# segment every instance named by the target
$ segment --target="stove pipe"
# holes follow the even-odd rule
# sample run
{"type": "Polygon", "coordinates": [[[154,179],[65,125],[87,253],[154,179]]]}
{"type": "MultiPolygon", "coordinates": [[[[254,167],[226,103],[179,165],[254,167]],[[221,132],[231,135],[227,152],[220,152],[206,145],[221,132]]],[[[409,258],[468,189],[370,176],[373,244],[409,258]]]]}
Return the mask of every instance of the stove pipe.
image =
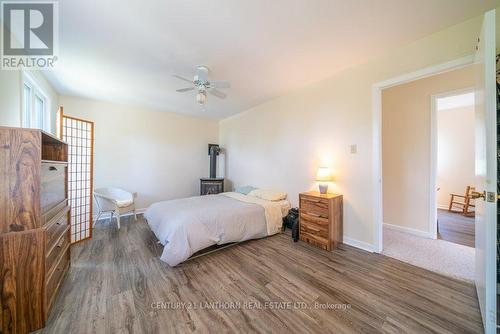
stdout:
{"type": "Polygon", "coordinates": [[[212,178],[216,178],[217,162],[217,154],[218,156],[220,152],[220,148],[218,145],[210,144],[209,145],[210,165],[210,173],[209,177],[212,178]]]}

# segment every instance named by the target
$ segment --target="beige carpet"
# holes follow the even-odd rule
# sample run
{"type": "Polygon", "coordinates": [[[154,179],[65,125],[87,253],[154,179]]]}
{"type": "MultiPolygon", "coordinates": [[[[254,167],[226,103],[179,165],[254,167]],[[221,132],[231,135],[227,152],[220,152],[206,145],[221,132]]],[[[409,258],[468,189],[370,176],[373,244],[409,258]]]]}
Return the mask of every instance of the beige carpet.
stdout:
{"type": "Polygon", "coordinates": [[[470,247],[457,244],[442,240],[437,240],[424,238],[397,231],[384,227],[383,234],[383,254],[420,267],[449,276],[464,280],[474,281],[474,269],[475,249],[470,247]]]}

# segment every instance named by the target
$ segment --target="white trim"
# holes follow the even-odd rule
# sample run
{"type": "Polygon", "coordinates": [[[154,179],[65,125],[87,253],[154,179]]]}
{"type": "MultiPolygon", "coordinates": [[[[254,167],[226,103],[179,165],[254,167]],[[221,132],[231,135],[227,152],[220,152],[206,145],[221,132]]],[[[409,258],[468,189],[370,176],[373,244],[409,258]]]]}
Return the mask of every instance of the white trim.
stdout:
{"type": "Polygon", "coordinates": [[[451,96],[461,95],[469,93],[474,93],[475,91],[475,87],[468,87],[466,88],[458,89],[445,92],[437,94],[433,94],[431,97],[439,99],[440,98],[453,97],[451,96]]]}
{"type": "Polygon", "coordinates": [[[374,84],[373,87],[377,87],[385,89],[424,78],[467,66],[473,63],[474,59],[474,55],[472,54],[467,56],[443,63],[437,64],[429,67],[405,74],[383,81],[374,84]]]}
{"type": "Polygon", "coordinates": [[[344,236],[343,239],[343,243],[350,246],[354,247],[370,252],[374,252],[373,245],[370,244],[365,242],[354,239],[347,237],[344,236]]]}
{"type": "Polygon", "coordinates": [[[374,85],[372,91],[373,101],[372,99],[373,107],[373,158],[374,162],[373,167],[373,184],[374,192],[373,196],[374,204],[373,213],[375,221],[374,237],[374,241],[372,246],[375,252],[381,253],[383,249],[383,237],[382,224],[377,222],[383,222],[383,209],[382,196],[383,190],[382,167],[382,104],[382,89],[374,85]]]}
{"type": "Polygon", "coordinates": [[[430,146],[429,150],[430,154],[429,175],[429,212],[428,219],[429,227],[428,234],[433,239],[437,239],[437,175],[438,153],[438,132],[437,104],[436,97],[431,95],[430,131],[430,146]]]}
{"type": "Polygon", "coordinates": [[[381,130],[382,108],[382,90],[393,86],[402,84],[442,73],[467,66],[473,63],[474,59],[474,55],[470,55],[455,60],[435,65],[419,70],[376,83],[372,85],[372,110],[373,132],[373,191],[374,207],[373,211],[374,219],[374,242],[373,247],[374,251],[381,253],[383,248],[383,208],[382,201],[383,197],[382,180],[382,143],[381,130]]]}
{"type": "Polygon", "coordinates": [[[420,237],[432,239],[435,239],[432,234],[426,231],[423,231],[407,227],[396,225],[394,225],[385,223],[382,225],[386,228],[400,232],[402,232],[420,237]]]}

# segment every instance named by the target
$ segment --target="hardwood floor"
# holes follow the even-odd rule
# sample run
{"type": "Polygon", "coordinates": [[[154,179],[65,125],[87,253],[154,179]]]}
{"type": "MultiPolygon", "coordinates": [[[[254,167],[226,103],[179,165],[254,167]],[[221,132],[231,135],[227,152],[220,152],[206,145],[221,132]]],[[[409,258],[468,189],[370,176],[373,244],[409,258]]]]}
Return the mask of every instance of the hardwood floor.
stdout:
{"type": "Polygon", "coordinates": [[[457,213],[453,213],[446,210],[438,209],[438,238],[443,240],[475,248],[475,223],[473,217],[467,217],[457,213]]]}
{"type": "Polygon", "coordinates": [[[293,243],[287,234],[247,242],[194,259],[172,268],[159,260],[162,249],[140,215],[139,220],[123,219],[121,231],[117,231],[115,224],[99,224],[94,231],[93,239],[76,245],[72,249],[73,262],[43,333],[222,333],[226,332],[309,333],[479,333],[483,330],[474,286],[377,254],[373,254],[344,245],[332,252],[323,251],[303,242],[293,243]],[[291,302],[291,305],[277,304],[272,308],[266,302],[291,302]],[[193,303],[173,309],[177,305],[168,303],[193,303]],[[319,304],[324,308],[315,308],[319,304]]]}

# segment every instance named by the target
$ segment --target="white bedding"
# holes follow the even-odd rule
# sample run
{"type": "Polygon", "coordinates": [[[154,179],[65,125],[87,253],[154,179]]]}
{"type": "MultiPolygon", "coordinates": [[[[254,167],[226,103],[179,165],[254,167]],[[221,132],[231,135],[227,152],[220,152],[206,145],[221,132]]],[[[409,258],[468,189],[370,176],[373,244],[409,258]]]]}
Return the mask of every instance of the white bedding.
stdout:
{"type": "Polygon", "coordinates": [[[231,192],[214,195],[200,196],[154,203],[148,208],[144,215],[150,227],[164,248],[161,259],[170,265],[174,266],[184,261],[198,251],[216,244],[224,244],[232,242],[238,242],[272,235],[280,231],[282,223],[282,217],[286,215],[291,205],[287,200],[274,202],[264,200],[254,197],[231,192]]]}

